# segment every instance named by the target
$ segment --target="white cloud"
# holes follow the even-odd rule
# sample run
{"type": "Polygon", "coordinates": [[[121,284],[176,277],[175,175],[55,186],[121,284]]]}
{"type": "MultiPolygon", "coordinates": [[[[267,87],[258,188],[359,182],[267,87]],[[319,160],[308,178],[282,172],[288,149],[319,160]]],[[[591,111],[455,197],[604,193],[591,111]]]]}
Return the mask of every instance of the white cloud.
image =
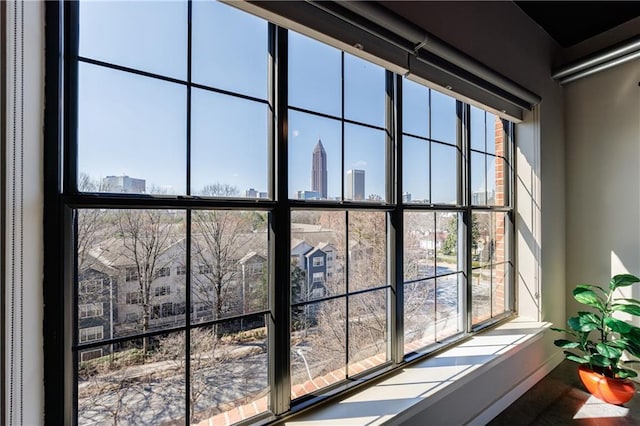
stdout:
{"type": "Polygon", "coordinates": [[[300,133],[299,130],[295,129],[297,130],[293,130],[292,133],[293,137],[298,137],[300,133]]]}
{"type": "Polygon", "coordinates": [[[366,168],[367,164],[367,162],[363,160],[361,160],[354,163],[353,164],[353,168],[356,169],[362,169],[366,168]]]}

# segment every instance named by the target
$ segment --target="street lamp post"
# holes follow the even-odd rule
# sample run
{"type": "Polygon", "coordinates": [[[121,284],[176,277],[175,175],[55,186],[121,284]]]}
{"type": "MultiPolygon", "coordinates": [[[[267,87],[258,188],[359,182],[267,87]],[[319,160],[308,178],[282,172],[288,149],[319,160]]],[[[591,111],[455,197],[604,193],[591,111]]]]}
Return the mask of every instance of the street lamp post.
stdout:
{"type": "Polygon", "coordinates": [[[300,348],[296,348],[296,352],[302,359],[304,363],[307,373],[308,377],[310,381],[314,381],[313,380],[308,364],[303,352],[300,348]]]}

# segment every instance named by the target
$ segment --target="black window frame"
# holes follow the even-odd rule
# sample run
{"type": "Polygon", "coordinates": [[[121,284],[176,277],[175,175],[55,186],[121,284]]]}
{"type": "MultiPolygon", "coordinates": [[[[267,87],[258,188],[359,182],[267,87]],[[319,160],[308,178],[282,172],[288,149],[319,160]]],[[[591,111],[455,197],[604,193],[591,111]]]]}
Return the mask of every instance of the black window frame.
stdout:
{"type": "MultiPolygon", "coordinates": [[[[402,128],[401,107],[402,77],[394,74],[392,78],[387,77],[386,89],[395,103],[387,112],[387,130],[392,154],[387,156],[388,188],[386,201],[382,203],[360,203],[349,200],[334,204],[312,201],[290,200],[286,167],[270,169],[270,199],[247,200],[239,199],[201,199],[193,197],[160,197],[149,195],[82,193],[76,190],[77,172],[74,165],[78,155],[74,125],[78,110],[73,100],[77,93],[77,70],[70,64],[77,60],[78,32],[77,28],[78,6],[76,2],[54,2],[46,3],[46,64],[45,159],[44,166],[45,188],[45,347],[49,355],[45,361],[45,424],[76,424],[77,418],[74,386],[76,369],[82,346],[74,346],[73,341],[78,338],[76,309],[77,305],[77,278],[74,271],[74,210],[83,208],[182,209],[186,211],[188,224],[191,209],[212,209],[257,210],[269,213],[270,252],[286,253],[290,247],[290,213],[298,209],[333,209],[343,211],[371,211],[386,212],[388,225],[390,287],[397,296],[391,300],[390,332],[391,360],[379,374],[402,367],[406,362],[429,355],[432,351],[406,355],[402,351],[403,332],[402,259],[402,218],[405,211],[454,211],[462,214],[462,223],[469,224],[473,211],[502,211],[509,217],[510,233],[514,237],[514,123],[505,126],[505,140],[510,148],[507,164],[510,169],[508,199],[504,206],[471,206],[469,165],[460,168],[461,204],[456,206],[410,205],[402,203],[402,128]]],[[[271,317],[269,378],[271,383],[278,383],[271,391],[271,409],[274,416],[261,416],[263,420],[276,420],[327,398],[319,396],[292,403],[290,392],[289,347],[290,293],[284,283],[288,283],[290,256],[271,256],[267,261],[269,266],[269,292],[273,295],[267,312],[280,313],[271,317]]],[[[269,51],[278,59],[270,64],[271,84],[268,102],[273,106],[270,122],[270,163],[287,164],[286,132],[287,109],[287,69],[287,29],[269,23],[269,51]]],[[[509,310],[481,324],[472,325],[470,321],[470,302],[467,297],[467,322],[464,332],[465,336],[498,324],[516,315],[513,290],[509,302],[509,310]]],[[[460,140],[460,158],[470,158],[468,119],[468,105],[456,101],[462,117],[460,140]]],[[[188,287],[193,270],[188,254],[185,272],[188,287]]],[[[509,258],[511,268],[515,272],[515,251],[512,243],[509,258]]],[[[186,319],[185,332],[194,328],[189,320],[190,310],[185,310],[186,319]]],[[[468,231],[462,244],[469,250],[471,237],[468,231]]],[[[471,272],[471,260],[469,255],[464,270],[471,272]]],[[[509,286],[514,289],[513,277],[509,286]]],[[[187,154],[187,177],[189,167],[187,154]]],[[[185,410],[189,412],[188,400],[185,410]]]]}

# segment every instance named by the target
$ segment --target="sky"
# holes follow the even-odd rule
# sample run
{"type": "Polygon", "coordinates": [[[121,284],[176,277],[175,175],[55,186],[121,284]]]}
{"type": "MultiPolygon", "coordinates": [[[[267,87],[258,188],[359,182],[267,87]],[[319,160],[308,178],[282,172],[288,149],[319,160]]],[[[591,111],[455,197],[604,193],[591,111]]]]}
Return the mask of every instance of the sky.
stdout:
{"type": "MultiPolygon", "coordinates": [[[[242,197],[249,187],[263,192],[268,190],[267,22],[221,3],[197,1],[193,3],[192,46],[192,81],[258,99],[248,100],[196,88],[191,90],[191,186],[193,195],[209,183],[227,183],[237,187],[242,197]]],[[[179,195],[186,193],[187,153],[187,90],[185,85],[141,76],[82,62],[79,66],[79,138],[78,171],[96,179],[111,175],[125,175],[146,180],[147,190],[179,195]]],[[[158,74],[180,80],[187,80],[187,2],[91,2],[80,3],[80,56],[158,74]]],[[[380,128],[384,128],[385,106],[385,73],[383,68],[348,54],[344,54],[344,99],[342,95],[342,56],[341,51],[290,31],[289,46],[289,105],[337,117],[341,116],[344,103],[344,118],[380,128]]],[[[365,169],[365,194],[385,195],[385,131],[375,128],[353,124],[302,112],[289,110],[289,193],[293,198],[298,190],[311,190],[312,151],[320,138],[327,152],[328,198],[340,197],[348,169],[365,169]]],[[[455,101],[449,97],[404,79],[404,132],[415,136],[437,139],[441,144],[410,136],[404,136],[404,191],[411,192],[413,200],[429,200],[440,203],[454,203],[456,195],[456,120],[455,101]]],[[[492,122],[482,111],[472,106],[472,147],[485,150],[485,121],[492,122]]],[[[472,180],[474,190],[486,190],[485,162],[491,172],[493,156],[474,154],[472,180]]]]}

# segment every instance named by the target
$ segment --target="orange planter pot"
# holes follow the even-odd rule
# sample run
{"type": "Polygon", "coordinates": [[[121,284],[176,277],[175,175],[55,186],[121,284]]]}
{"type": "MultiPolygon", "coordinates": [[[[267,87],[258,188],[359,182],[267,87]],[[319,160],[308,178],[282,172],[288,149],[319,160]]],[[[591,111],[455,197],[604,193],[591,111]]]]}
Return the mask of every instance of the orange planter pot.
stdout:
{"type": "Polygon", "coordinates": [[[618,405],[628,402],[635,395],[635,383],[628,379],[612,379],[592,370],[582,365],[578,367],[579,376],[583,384],[591,394],[605,402],[618,405]]]}

